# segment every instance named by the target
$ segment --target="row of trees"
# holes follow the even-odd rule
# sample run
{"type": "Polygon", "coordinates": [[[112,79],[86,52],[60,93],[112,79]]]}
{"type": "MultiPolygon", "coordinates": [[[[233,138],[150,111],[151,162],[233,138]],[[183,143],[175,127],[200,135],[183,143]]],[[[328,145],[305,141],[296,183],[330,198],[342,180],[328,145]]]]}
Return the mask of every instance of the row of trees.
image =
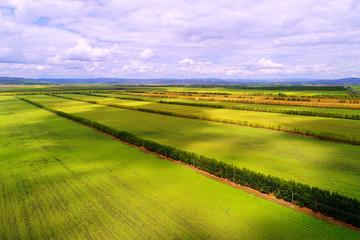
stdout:
{"type": "Polygon", "coordinates": [[[277,100],[288,101],[303,101],[310,102],[312,101],[308,98],[298,98],[290,97],[292,98],[278,97],[274,97],[273,100],[277,100]]]}
{"type": "Polygon", "coordinates": [[[335,193],[330,193],[329,191],[303,184],[260,173],[244,168],[242,168],[207,157],[190,152],[177,149],[171,146],[164,145],[150,140],[146,140],[124,131],[119,131],[102,124],[74,115],[53,109],[33,101],[18,97],[22,100],[39,107],[55,113],[58,115],[78,122],[92,127],[111,135],[121,140],[138,146],[143,147],[149,151],[157,153],[175,160],[181,161],[214,175],[220,177],[265,193],[272,193],[278,198],[290,202],[294,199],[293,194],[297,196],[295,203],[301,206],[309,208],[316,212],[320,212],[358,227],[360,227],[360,202],[355,198],[351,198],[335,193]]]}
{"type": "Polygon", "coordinates": [[[270,96],[277,95],[281,97],[292,97],[309,98],[313,98],[330,99],[347,99],[358,98],[355,96],[347,95],[346,96],[345,91],[343,95],[324,94],[306,95],[294,95],[283,93],[274,94],[270,93],[266,93],[263,95],[268,95],[270,96]]]}
{"type": "Polygon", "coordinates": [[[292,128],[286,127],[279,125],[263,124],[261,123],[244,121],[228,119],[212,117],[201,115],[192,114],[177,112],[173,112],[147,108],[115,104],[111,104],[101,103],[99,101],[79,99],[65,96],[51,95],[58,97],[72,100],[85,102],[93,104],[99,104],[107,106],[138,111],[158,114],[179,117],[212,121],[217,122],[235,124],[245,126],[260,128],[282,131],[300,134],[317,138],[323,140],[327,140],[356,145],[360,145],[360,136],[351,136],[343,135],[331,132],[321,132],[305,129],[292,128]]]}

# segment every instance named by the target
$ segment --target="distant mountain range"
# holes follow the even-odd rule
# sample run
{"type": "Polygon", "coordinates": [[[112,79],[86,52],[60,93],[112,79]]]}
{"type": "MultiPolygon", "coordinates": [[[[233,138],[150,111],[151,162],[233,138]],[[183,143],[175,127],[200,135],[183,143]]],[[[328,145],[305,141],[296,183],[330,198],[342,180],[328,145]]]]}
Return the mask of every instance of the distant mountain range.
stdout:
{"type": "Polygon", "coordinates": [[[199,79],[195,78],[181,79],[170,78],[148,79],[139,79],[117,78],[44,78],[37,79],[6,77],[0,77],[0,84],[17,85],[38,85],[61,84],[87,84],[99,83],[106,84],[126,84],[146,85],[177,84],[181,85],[182,84],[314,84],[318,85],[320,84],[343,85],[351,85],[360,84],[360,78],[356,78],[328,79],[265,79],[223,79],[213,78],[199,79]]]}

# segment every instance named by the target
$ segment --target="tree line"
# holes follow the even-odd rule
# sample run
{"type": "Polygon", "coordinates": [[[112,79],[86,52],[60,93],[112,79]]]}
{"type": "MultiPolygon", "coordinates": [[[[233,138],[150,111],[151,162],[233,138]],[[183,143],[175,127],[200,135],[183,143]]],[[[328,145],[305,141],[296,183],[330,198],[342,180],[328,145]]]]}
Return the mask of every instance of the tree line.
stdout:
{"type": "Polygon", "coordinates": [[[360,145],[360,136],[351,136],[343,135],[331,132],[317,132],[312,130],[306,129],[302,129],[286,127],[279,125],[275,125],[252,122],[247,121],[235,120],[213,117],[185,113],[166,111],[133,106],[122,105],[109,103],[101,103],[95,100],[91,100],[79,99],[65,96],[55,95],[50,95],[53,96],[63,98],[71,100],[80,101],[89,103],[94,104],[98,104],[113,107],[125,109],[145,112],[158,114],[171,116],[178,117],[211,121],[223,123],[227,123],[245,126],[260,128],[282,131],[301,134],[303,135],[310,136],[323,140],[333,141],[350,144],[356,145],[360,145]]]}
{"type": "Polygon", "coordinates": [[[215,159],[178,149],[174,147],[157,143],[153,141],[140,138],[128,132],[116,130],[105,125],[78,116],[53,109],[36,102],[24,98],[18,97],[19,99],[52,112],[58,115],[95,128],[101,131],[111,135],[125,142],[141,147],[143,147],[149,151],[154,152],[178,161],[181,161],[214,175],[220,177],[265,193],[272,193],[278,198],[289,202],[293,202],[293,194],[300,196],[296,199],[295,203],[302,207],[306,207],[316,212],[320,212],[325,215],[330,216],[358,227],[360,227],[360,203],[358,199],[345,196],[315,187],[293,181],[285,180],[278,177],[267,175],[219,161],[215,159]]]}
{"type": "Polygon", "coordinates": [[[303,101],[310,102],[312,101],[308,98],[297,98],[291,97],[293,98],[278,97],[273,97],[273,100],[277,100],[288,101],[303,101]]]}

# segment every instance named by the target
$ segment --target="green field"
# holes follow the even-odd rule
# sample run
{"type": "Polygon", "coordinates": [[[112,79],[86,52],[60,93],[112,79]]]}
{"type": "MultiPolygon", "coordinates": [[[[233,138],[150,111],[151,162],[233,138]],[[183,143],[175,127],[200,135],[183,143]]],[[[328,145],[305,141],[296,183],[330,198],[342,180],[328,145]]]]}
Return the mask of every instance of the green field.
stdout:
{"type": "Polygon", "coordinates": [[[0,199],[1,221],[0,236],[4,239],[171,239],[357,239],[360,234],[321,221],[270,201],[264,200],[232,187],[208,178],[178,164],[164,160],[123,144],[95,131],[11,97],[0,97],[0,140],[1,166],[0,183],[1,192],[0,199]]]}
{"type": "Polygon", "coordinates": [[[90,100],[105,104],[115,104],[127,106],[135,106],[149,109],[179,113],[205,117],[211,119],[222,119],[229,120],[233,122],[242,122],[247,121],[251,123],[261,123],[264,127],[271,126],[281,126],[281,128],[286,130],[297,129],[304,133],[307,129],[313,132],[329,132],[350,137],[351,138],[357,138],[360,134],[360,121],[356,120],[338,119],[308,116],[273,113],[262,112],[221,109],[202,107],[184,106],[180,105],[164,104],[152,102],[138,101],[124,100],[112,98],[99,97],[75,94],[67,94],[62,96],[83,100],[90,100]]]}
{"type": "Polygon", "coordinates": [[[358,198],[360,194],[360,164],[358,160],[360,155],[360,150],[359,146],[327,142],[305,137],[284,133],[219,123],[173,117],[116,108],[48,96],[26,96],[26,98],[58,110],[74,114],[104,124],[113,128],[130,132],[140,137],[206,156],[213,157],[219,160],[264,173],[304,183],[333,191],[352,197],[358,198]]]}

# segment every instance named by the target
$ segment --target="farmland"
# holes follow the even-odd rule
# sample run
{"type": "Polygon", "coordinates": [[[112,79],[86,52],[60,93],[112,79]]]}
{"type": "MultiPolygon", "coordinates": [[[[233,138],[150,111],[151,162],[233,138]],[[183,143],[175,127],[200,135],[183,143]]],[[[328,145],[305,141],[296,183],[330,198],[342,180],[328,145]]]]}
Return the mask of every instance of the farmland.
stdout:
{"type": "Polygon", "coordinates": [[[359,234],[327,223],[272,202],[254,196],[198,174],[192,170],[125,145],[93,130],[57,116],[12,97],[2,97],[0,108],[2,158],[1,163],[1,229],[0,234],[3,239],[76,239],[80,238],[113,239],[153,238],[224,239],[266,239],[270,238],[315,239],[355,239],[359,234]]]}
{"type": "Polygon", "coordinates": [[[344,194],[353,197],[359,197],[359,164],[357,160],[360,153],[360,147],[352,145],[333,143],[295,135],[255,128],[244,127],[233,125],[153,114],[92,104],[49,96],[25,96],[25,98],[45,105],[55,109],[77,115],[106,125],[115,129],[127,131],[140,137],[196,153],[260,172],[291,180],[294,180],[344,194]]]}
{"type": "Polygon", "coordinates": [[[353,109],[360,109],[358,97],[353,95],[348,95],[349,91],[344,90],[342,95],[331,95],[332,91],[316,92],[313,94],[303,96],[303,91],[293,92],[298,94],[288,95],[290,93],[285,91],[271,93],[259,90],[250,92],[245,92],[239,91],[231,93],[229,92],[214,92],[210,90],[207,92],[198,92],[194,91],[186,92],[178,92],[156,91],[157,88],[147,88],[142,90],[124,90],[120,93],[138,96],[147,96],[167,98],[181,98],[193,100],[201,100],[219,102],[225,102],[246,103],[268,105],[293,106],[307,107],[330,108],[353,109]]]}
{"type": "Polygon", "coordinates": [[[73,1],[69,0],[37,1],[9,0],[0,3],[0,240],[151,240],[155,239],[174,240],[243,240],[323,240],[360,240],[360,80],[359,29],[360,1],[286,1],[267,0],[255,1],[73,1]]]}
{"type": "Polygon", "coordinates": [[[256,94],[260,92],[266,95],[277,95],[280,93],[285,95],[294,96],[324,96],[328,95],[342,97],[347,96],[347,92],[343,89],[331,90],[332,91],[316,90],[309,89],[301,90],[290,90],[286,89],[274,90],[275,86],[253,87],[248,87],[244,88],[236,86],[227,85],[221,86],[213,86],[211,85],[203,86],[188,86],[160,87],[127,87],[126,90],[143,91],[152,91],[175,92],[199,92],[204,94],[213,92],[243,95],[251,95],[256,94]]]}
{"type": "MultiPolygon", "coordinates": [[[[360,194],[360,148],[358,144],[360,107],[357,96],[336,88],[315,90],[291,88],[266,90],[262,89],[211,87],[131,87],[79,85],[74,88],[70,85],[17,87],[3,85],[0,100],[0,114],[2,169],[0,177],[2,195],[0,203],[2,228],[0,234],[5,239],[71,239],[75,238],[118,239],[150,238],[173,239],[232,239],[295,238],[319,239],[356,238],[358,233],[317,220],[302,213],[204,176],[191,169],[124,144],[80,124],[93,126],[114,136],[125,133],[145,141],[136,145],[146,149],[150,148],[159,154],[173,156],[180,161],[212,174],[294,203],[358,226],[358,202],[360,194]],[[227,164],[223,170],[215,170],[217,162],[227,164]],[[58,117],[40,107],[58,113],[58,117]],[[184,151],[180,156],[171,151],[184,151]],[[223,171],[234,168],[230,175],[223,171]],[[163,152],[161,145],[170,149],[163,152]],[[190,159],[195,155],[199,162],[190,159]]],[[[120,138],[128,143],[128,137],[120,138]]]]}
{"type": "MultiPolygon", "coordinates": [[[[129,107],[139,107],[153,110],[161,112],[164,111],[176,114],[182,114],[182,116],[193,116],[195,117],[232,123],[238,123],[242,124],[245,122],[252,123],[256,126],[267,128],[280,129],[301,133],[314,133],[315,136],[329,132],[329,128],[331,128],[331,134],[342,136],[346,139],[357,139],[360,134],[360,121],[337,119],[315,117],[273,113],[269,113],[250,111],[241,111],[222,109],[176,105],[169,105],[158,103],[142,101],[134,101],[111,98],[106,98],[74,94],[61,95],[63,96],[88,101],[95,101],[101,104],[106,104],[129,107]]],[[[360,144],[360,137],[358,141],[360,144]]]]}
{"type": "Polygon", "coordinates": [[[245,109],[250,108],[260,109],[257,111],[266,111],[268,112],[285,110],[300,111],[307,111],[324,113],[331,114],[341,114],[356,115],[360,115],[360,110],[352,109],[323,108],[319,107],[307,107],[297,106],[281,105],[259,104],[253,104],[230,102],[221,102],[201,100],[194,100],[183,98],[175,97],[171,98],[157,97],[151,97],[139,95],[135,95],[121,94],[121,91],[116,93],[100,93],[95,95],[103,96],[112,97],[120,99],[130,99],[144,101],[160,102],[160,101],[164,102],[179,103],[192,103],[214,105],[220,105],[225,107],[223,108],[232,109],[241,108],[245,109]]]}

